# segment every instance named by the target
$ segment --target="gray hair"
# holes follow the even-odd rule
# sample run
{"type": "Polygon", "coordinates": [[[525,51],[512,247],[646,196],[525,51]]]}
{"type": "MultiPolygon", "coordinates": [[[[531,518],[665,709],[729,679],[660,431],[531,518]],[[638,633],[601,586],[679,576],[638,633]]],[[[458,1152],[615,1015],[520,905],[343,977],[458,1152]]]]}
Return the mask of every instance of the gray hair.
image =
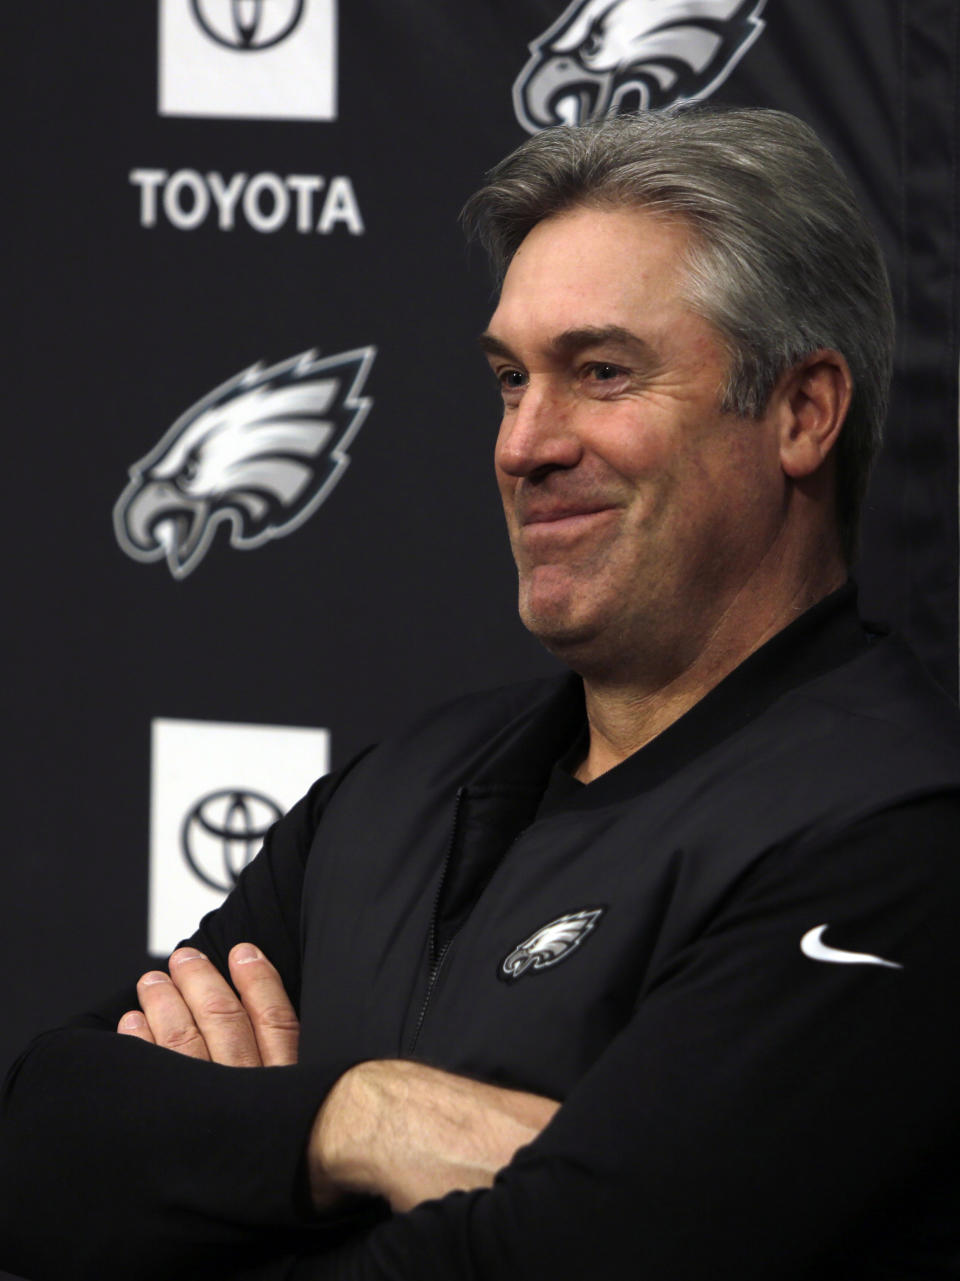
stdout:
{"type": "Polygon", "coordinates": [[[854,383],[852,403],[837,446],[837,523],[847,561],[855,557],[859,515],[873,458],[880,444],[892,364],[893,307],[880,247],[839,167],[808,126],[785,112],[748,109],[694,110],[613,116],[584,126],[550,128],[528,139],[487,175],[487,184],[471,197],[462,214],[469,234],[477,236],[489,254],[500,281],[521,242],[536,223],[571,207],[638,205],[656,214],[683,220],[694,231],[685,264],[687,305],[720,332],[731,362],[720,408],[745,416],[760,417],[781,374],[818,349],[831,348],[846,357],[854,383]]]}

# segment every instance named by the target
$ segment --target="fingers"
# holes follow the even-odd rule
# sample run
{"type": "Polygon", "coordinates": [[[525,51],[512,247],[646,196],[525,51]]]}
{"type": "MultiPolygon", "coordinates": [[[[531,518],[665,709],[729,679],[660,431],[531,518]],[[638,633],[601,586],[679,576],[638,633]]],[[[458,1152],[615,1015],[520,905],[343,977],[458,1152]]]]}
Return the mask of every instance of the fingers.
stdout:
{"type": "Polygon", "coordinates": [[[154,1044],[194,1058],[209,1060],[211,1056],[192,1012],[169,975],[161,971],[152,971],[143,975],[137,985],[137,992],[149,1035],[154,1044]]]}
{"type": "Polygon", "coordinates": [[[136,988],[142,1011],[130,1011],[121,1018],[117,1031],[191,1057],[232,1066],[276,1066],[297,1063],[299,1023],[276,968],[252,944],[237,944],[228,958],[235,991],[204,954],[191,947],[177,949],[169,960],[170,975],[155,970],[142,976],[136,988]]]}
{"type": "Polygon", "coordinates": [[[123,1035],[131,1036],[155,1045],[155,1040],[144,1014],[139,1009],[125,1013],[121,1018],[117,1027],[117,1032],[123,1035]]]}
{"type": "Polygon", "coordinates": [[[205,956],[191,947],[175,951],[170,959],[170,975],[156,970],[143,975],[137,985],[138,997],[153,1043],[187,1056],[234,1066],[259,1066],[260,1059],[254,1034],[241,1004],[229,985],[205,956]]]}
{"type": "MultiPolygon", "coordinates": [[[[242,1003],[227,981],[207,958],[194,948],[180,948],[171,955],[169,965],[172,988],[184,1007],[187,1018],[191,1021],[208,1057],[217,1063],[239,1067],[260,1066],[262,1062],[255,1033],[242,1003]]],[[[174,1031],[194,1042],[188,1030],[181,1027],[183,1012],[159,983],[147,992],[151,998],[157,991],[164,1000],[164,1015],[169,1014],[176,1027],[174,1031]]],[[[143,1007],[159,1044],[169,1044],[159,1034],[150,1010],[143,1007]]]]}
{"type": "Polygon", "coordinates": [[[268,959],[252,944],[240,943],[231,950],[229,960],[231,978],[239,994],[253,1030],[261,1062],[266,1066],[279,1066],[297,1063],[299,1024],[278,972],[268,959]]]}

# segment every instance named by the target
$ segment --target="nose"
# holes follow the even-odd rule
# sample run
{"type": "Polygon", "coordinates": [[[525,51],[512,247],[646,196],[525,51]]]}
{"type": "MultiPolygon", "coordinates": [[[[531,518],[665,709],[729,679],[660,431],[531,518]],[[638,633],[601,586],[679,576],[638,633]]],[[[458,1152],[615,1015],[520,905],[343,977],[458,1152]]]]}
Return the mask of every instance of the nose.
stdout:
{"type": "Polygon", "coordinates": [[[498,471],[515,478],[528,478],[557,469],[568,469],[576,466],[582,455],[582,446],[571,422],[570,409],[563,396],[548,386],[531,381],[516,407],[507,409],[502,421],[495,451],[495,463],[498,471]]]}

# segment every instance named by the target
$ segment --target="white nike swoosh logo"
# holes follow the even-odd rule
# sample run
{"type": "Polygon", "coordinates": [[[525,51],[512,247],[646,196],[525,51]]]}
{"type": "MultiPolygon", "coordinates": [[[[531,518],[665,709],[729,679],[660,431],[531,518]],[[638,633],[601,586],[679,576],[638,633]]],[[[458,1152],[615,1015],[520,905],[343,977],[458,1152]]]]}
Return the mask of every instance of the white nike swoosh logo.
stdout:
{"type": "Polygon", "coordinates": [[[809,958],[820,961],[844,964],[868,964],[900,969],[902,965],[871,954],[848,951],[834,948],[827,945],[822,941],[822,937],[829,925],[825,924],[809,930],[802,938],[800,944],[801,951],[809,958]]]}

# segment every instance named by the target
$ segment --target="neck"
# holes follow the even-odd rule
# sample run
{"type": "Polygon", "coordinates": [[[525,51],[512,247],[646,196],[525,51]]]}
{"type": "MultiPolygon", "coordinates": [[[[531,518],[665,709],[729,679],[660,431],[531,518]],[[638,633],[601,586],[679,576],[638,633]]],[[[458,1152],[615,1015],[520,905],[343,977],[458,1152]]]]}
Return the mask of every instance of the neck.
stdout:
{"type": "Polygon", "coordinates": [[[589,749],[575,775],[586,783],[620,763],[673,724],[757,649],[819,601],[842,585],[848,575],[841,561],[830,559],[820,571],[812,572],[777,590],[775,585],[754,580],[733,597],[704,630],[688,626],[676,635],[661,635],[656,646],[647,647],[639,663],[634,649],[632,662],[615,668],[583,672],[589,735],[589,749]]]}

